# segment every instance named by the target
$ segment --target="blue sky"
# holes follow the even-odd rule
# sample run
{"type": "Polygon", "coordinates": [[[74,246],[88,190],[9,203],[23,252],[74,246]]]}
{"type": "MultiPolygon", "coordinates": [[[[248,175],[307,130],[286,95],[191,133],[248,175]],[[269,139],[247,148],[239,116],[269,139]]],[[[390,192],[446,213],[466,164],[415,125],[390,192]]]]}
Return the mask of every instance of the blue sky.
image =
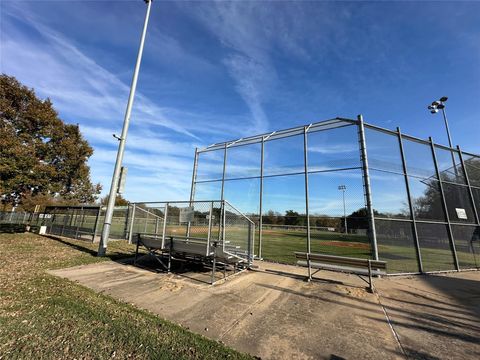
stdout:
{"type": "MultiPolygon", "coordinates": [[[[480,116],[480,2],[225,2],[174,2],[154,1],[127,145],[125,164],[130,168],[125,197],[134,201],[146,200],[185,199],[189,193],[194,148],[248,135],[305,124],[337,116],[350,117],[362,114],[367,122],[393,129],[399,125],[403,132],[424,138],[432,135],[436,142],[447,143],[440,113],[433,117],[425,108],[430,102],[444,95],[449,96],[447,107],[454,143],[469,151],[479,153],[480,116]]],[[[82,131],[96,151],[90,161],[93,181],[104,184],[104,194],[108,190],[117,143],[111,134],[120,133],[145,10],[143,1],[2,1],[0,5],[1,17],[0,61],[1,71],[36,89],[38,96],[51,98],[62,119],[71,123],[79,123],[82,131]]]]}

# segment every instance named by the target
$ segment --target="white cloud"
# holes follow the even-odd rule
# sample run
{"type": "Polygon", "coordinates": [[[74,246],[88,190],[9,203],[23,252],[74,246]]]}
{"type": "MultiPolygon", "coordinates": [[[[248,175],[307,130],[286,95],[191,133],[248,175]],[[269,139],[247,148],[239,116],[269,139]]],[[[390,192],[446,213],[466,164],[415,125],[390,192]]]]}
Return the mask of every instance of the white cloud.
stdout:
{"type": "MultiPolygon", "coordinates": [[[[114,74],[98,64],[67,39],[60,33],[45,25],[26,7],[18,8],[14,6],[7,9],[6,13],[36,30],[42,36],[45,41],[39,42],[29,38],[12,27],[3,27],[7,30],[6,39],[1,43],[2,54],[2,70],[18,76],[22,80],[34,85],[38,92],[55,100],[56,106],[62,111],[81,118],[91,118],[104,121],[118,120],[122,118],[130,87],[124,83],[114,74]]],[[[197,137],[177,121],[173,121],[164,115],[165,110],[154,103],[137,91],[132,117],[141,123],[165,127],[173,131],[193,137],[197,137]]]]}
{"type": "Polygon", "coordinates": [[[308,151],[323,154],[341,154],[346,153],[359,152],[359,149],[357,144],[346,143],[342,144],[333,144],[329,143],[328,145],[324,146],[309,146],[308,151]]]}
{"type": "Polygon", "coordinates": [[[236,83],[236,90],[245,102],[252,116],[252,131],[256,133],[263,133],[269,129],[269,121],[264,109],[264,104],[269,98],[277,80],[277,73],[271,61],[269,52],[271,48],[269,34],[264,31],[265,27],[258,22],[259,18],[255,16],[258,3],[238,2],[217,2],[206,5],[198,4],[190,14],[198,20],[218,38],[225,47],[229,48],[231,52],[223,58],[223,62],[236,83]]]}

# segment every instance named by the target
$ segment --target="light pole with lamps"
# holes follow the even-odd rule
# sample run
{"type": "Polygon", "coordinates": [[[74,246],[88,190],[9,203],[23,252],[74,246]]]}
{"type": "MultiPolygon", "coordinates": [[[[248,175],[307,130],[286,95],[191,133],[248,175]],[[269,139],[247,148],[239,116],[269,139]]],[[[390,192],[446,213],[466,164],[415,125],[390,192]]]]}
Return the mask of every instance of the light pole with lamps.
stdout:
{"type": "Polygon", "coordinates": [[[147,7],[142,34],[131,86],[129,96],[125,113],[123,126],[121,136],[118,138],[119,142],[115,166],[110,189],[108,201],[101,238],[99,245],[97,256],[104,256],[106,252],[111,226],[115,201],[117,195],[120,176],[126,141],[130,119],[134,99],[142,56],[149,18],[150,14],[151,6],[153,0],[143,0],[147,5],[147,7]]]}
{"type": "Polygon", "coordinates": [[[345,234],[349,233],[348,232],[347,226],[346,209],[345,192],[347,188],[346,189],[346,185],[339,185],[338,188],[338,190],[342,191],[343,199],[343,204],[344,220],[345,234]]]}
{"type": "MultiPolygon", "coordinates": [[[[453,149],[453,146],[450,133],[448,122],[445,109],[445,103],[448,99],[448,97],[444,96],[439,99],[440,100],[433,101],[431,105],[428,106],[429,111],[430,109],[431,114],[436,114],[440,110],[442,110],[442,113],[446,129],[449,145],[450,149],[453,149]]],[[[454,150],[450,150],[452,159],[452,162],[454,170],[456,176],[458,176],[458,174],[456,166],[455,157],[453,151],[454,150]]]]}
{"type": "Polygon", "coordinates": [[[445,124],[447,134],[450,148],[453,148],[448,122],[445,110],[445,103],[448,99],[448,97],[444,96],[439,99],[439,100],[432,102],[432,104],[428,106],[428,108],[432,114],[437,114],[438,110],[442,110],[442,112],[445,124]]]}

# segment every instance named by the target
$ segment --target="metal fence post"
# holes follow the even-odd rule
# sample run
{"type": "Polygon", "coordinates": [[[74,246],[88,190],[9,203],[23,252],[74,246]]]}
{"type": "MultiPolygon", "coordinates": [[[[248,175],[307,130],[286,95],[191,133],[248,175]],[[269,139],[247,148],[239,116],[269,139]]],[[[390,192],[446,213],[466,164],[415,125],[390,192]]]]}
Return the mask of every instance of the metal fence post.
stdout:
{"type": "Polygon", "coordinates": [[[369,230],[370,238],[372,246],[372,253],[374,260],[378,260],[378,249],[376,231],[375,225],[374,212],[372,202],[369,169],[367,151],[366,144],[364,123],[362,115],[358,115],[359,140],[360,146],[362,166],[363,173],[364,189],[367,211],[369,226],[369,230]]]}
{"type": "Polygon", "coordinates": [[[224,210],[224,202],[222,199],[220,202],[220,203],[219,223],[218,224],[218,235],[217,240],[220,241],[222,233],[223,218],[224,210]]]}
{"type": "Polygon", "coordinates": [[[208,221],[207,240],[207,249],[211,248],[210,247],[211,232],[212,228],[212,224],[213,210],[214,203],[213,200],[210,204],[209,217],[208,221]]]}
{"type": "Polygon", "coordinates": [[[261,261],[262,257],[262,242],[263,220],[263,191],[264,169],[264,153],[265,139],[262,135],[261,148],[261,156],[260,173],[259,206],[259,248],[258,257],[261,261]]]}
{"type": "MultiPolygon", "coordinates": [[[[164,216],[164,220],[162,234],[162,248],[164,248],[165,244],[165,240],[167,225],[168,211],[168,207],[169,203],[167,202],[165,205],[164,216]]],[[[171,251],[171,250],[172,249],[168,250],[171,251]]]]}
{"type": "Polygon", "coordinates": [[[158,232],[158,227],[159,219],[158,216],[155,220],[155,225],[154,230],[156,236],[158,232]]]}
{"type": "Polygon", "coordinates": [[[474,214],[477,225],[480,225],[480,217],[478,211],[480,209],[477,209],[473,192],[468,174],[463,157],[461,150],[459,146],[457,146],[457,148],[459,155],[462,167],[463,170],[465,175],[466,181],[469,191],[470,198],[473,210],[474,210],[474,214]]]}
{"type": "Polygon", "coordinates": [[[250,267],[252,263],[253,256],[252,255],[252,245],[254,237],[254,233],[252,233],[252,225],[253,227],[253,232],[254,230],[254,226],[252,223],[248,222],[248,239],[247,250],[248,264],[247,262],[248,267],[250,267]]]}
{"type": "MultiPolygon", "coordinates": [[[[195,191],[196,180],[198,165],[198,148],[195,148],[194,163],[192,175],[191,189],[189,206],[192,206],[192,202],[194,201],[195,191]]],[[[187,238],[190,236],[190,232],[191,224],[189,221],[187,224],[186,234],[187,238]]]]}
{"type": "Polygon", "coordinates": [[[64,235],[64,231],[66,226],[66,222],[67,223],[69,219],[68,212],[69,209],[67,208],[65,213],[64,214],[63,224],[62,229],[60,235],[62,236],[64,235]]]}
{"type": "Polygon", "coordinates": [[[52,231],[54,227],[54,223],[56,220],[56,207],[54,207],[53,210],[53,214],[50,213],[51,216],[47,224],[47,227],[46,232],[50,234],[54,234],[53,233],[52,231]],[[48,228],[48,224],[50,225],[50,229],[48,228]]]}
{"type": "Polygon", "coordinates": [[[136,209],[136,203],[133,203],[132,212],[130,220],[129,232],[128,237],[128,243],[131,244],[132,244],[133,229],[134,225],[136,209]]]}
{"type": "MultiPolygon", "coordinates": [[[[436,174],[438,178],[440,189],[441,196],[442,200],[442,203],[447,221],[448,237],[449,237],[451,249],[453,253],[456,270],[460,270],[453,234],[451,226],[450,218],[447,205],[445,198],[443,183],[438,165],[434,143],[431,136],[429,140],[434,161],[435,168],[436,174]]],[[[450,151],[453,150],[449,147],[450,151]]]]}
{"type": "Polygon", "coordinates": [[[190,196],[190,201],[191,203],[194,199],[195,195],[195,187],[197,174],[198,166],[198,158],[199,154],[198,152],[198,148],[195,148],[194,163],[192,175],[191,189],[190,196]]]}
{"type": "Polygon", "coordinates": [[[149,213],[147,211],[146,213],[145,222],[144,229],[144,233],[147,233],[147,229],[149,217],[149,213]]]}
{"type": "Polygon", "coordinates": [[[304,130],[304,160],[305,182],[305,206],[306,214],[307,236],[307,252],[311,254],[311,233],[310,229],[309,208],[309,198],[308,175],[308,146],[307,133],[310,126],[306,127],[305,125],[304,130]]]}
{"type": "Polygon", "coordinates": [[[223,246],[223,250],[225,246],[225,242],[226,224],[226,209],[225,202],[223,199],[223,219],[222,223],[223,229],[222,228],[223,246]]]}
{"type": "Polygon", "coordinates": [[[96,232],[97,234],[99,220],[101,211],[101,207],[100,205],[97,211],[94,227],[93,232],[92,239],[92,243],[95,242],[96,232]]]}
{"type": "Polygon", "coordinates": [[[128,239],[129,234],[128,233],[129,229],[130,217],[130,209],[129,204],[127,204],[127,208],[125,211],[125,219],[124,226],[123,237],[124,239],[128,239]]]}
{"type": "Polygon", "coordinates": [[[225,142],[224,149],[224,154],[223,169],[222,176],[221,193],[221,199],[223,202],[224,198],[224,193],[225,175],[226,170],[227,152],[227,145],[225,142]]]}
{"type": "Polygon", "coordinates": [[[397,133],[398,137],[403,169],[408,200],[409,207],[411,215],[413,233],[415,246],[416,248],[418,265],[419,267],[419,271],[423,273],[423,266],[421,254],[421,250],[419,245],[418,230],[417,232],[416,218],[414,210],[409,182],[407,165],[405,156],[404,151],[402,134],[400,129],[401,128],[397,127],[397,133]]]}
{"type": "MultiPolygon", "coordinates": [[[[76,225],[75,239],[78,239],[78,234],[80,225],[80,221],[78,221],[78,211],[75,211],[75,223],[77,226],[76,225]]],[[[83,207],[80,208],[80,213],[83,214],[83,207]]]]}
{"type": "Polygon", "coordinates": [[[80,226],[82,230],[82,234],[83,234],[85,229],[84,230],[84,225],[86,213],[85,210],[84,210],[82,214],[81,226],[80,224],[80,226]]]}

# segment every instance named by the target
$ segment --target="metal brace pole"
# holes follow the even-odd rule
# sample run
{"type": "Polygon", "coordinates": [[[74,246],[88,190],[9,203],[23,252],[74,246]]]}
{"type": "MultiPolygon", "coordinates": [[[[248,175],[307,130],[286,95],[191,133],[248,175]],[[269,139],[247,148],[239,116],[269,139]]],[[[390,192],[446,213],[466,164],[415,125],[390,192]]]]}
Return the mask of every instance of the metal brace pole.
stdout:
{"type": "Polygon", "coordinates": [[[450,245],[454,256],[454,261],[457,272],[460,270],[454,239],[447,205],[445,197],[443,183],[438,165],[434,143],[431,136],[429,140],[434,161],[435,168],[439,183],[442,202],[447,221],[448,236],[450,241],[450,245]]]}
{"type": "Polygon", "coordinates": [[[309,201],[308,166],[308,144],[307,135],[308,129],[305,125],[304,130],[304,160],[305,182],[305,204],[307,228],[307,251],[310,255],[311,251],[311,233],[310,229],[309,208],[309,201]]]}
{"type": "Polygon", "coordinates": [[[374,214],[372,202],[369,169],[367,151],[366,144],[364,123],[362,115],[358,115],[359,139],[360,145],[362,166],[363,172],[364,188],[366,204],[368,216],[369,227],[369,231],[372,247],[372,253],[374,260],[378,260],[378,249],[376,232],[374,214]]]}
{"type": "Polygon", "coordinates": [[[259,244],[258,257],[261,261],[262,257],[262,243],[263,221],[263,194],[264,172],[264,153],[265,141],[264,137],[262,137],[261,146],[261,153],[260,176],[260,181],[259,208],[259,244]]]}
{"type": "Polygon", "coordinates": [[[400,129],[401,128],[397,127],[397,132],[400,150],[404,175],[409,207],[411,215],[414,240],[415,245],[417,254],[417,258],[419,269],[419,271],[423,273],[423,266],[417,228],[416,219],[411,193],[408,175],[408,170],[405,156],[404,151],[402,134],[400,129]]]}

